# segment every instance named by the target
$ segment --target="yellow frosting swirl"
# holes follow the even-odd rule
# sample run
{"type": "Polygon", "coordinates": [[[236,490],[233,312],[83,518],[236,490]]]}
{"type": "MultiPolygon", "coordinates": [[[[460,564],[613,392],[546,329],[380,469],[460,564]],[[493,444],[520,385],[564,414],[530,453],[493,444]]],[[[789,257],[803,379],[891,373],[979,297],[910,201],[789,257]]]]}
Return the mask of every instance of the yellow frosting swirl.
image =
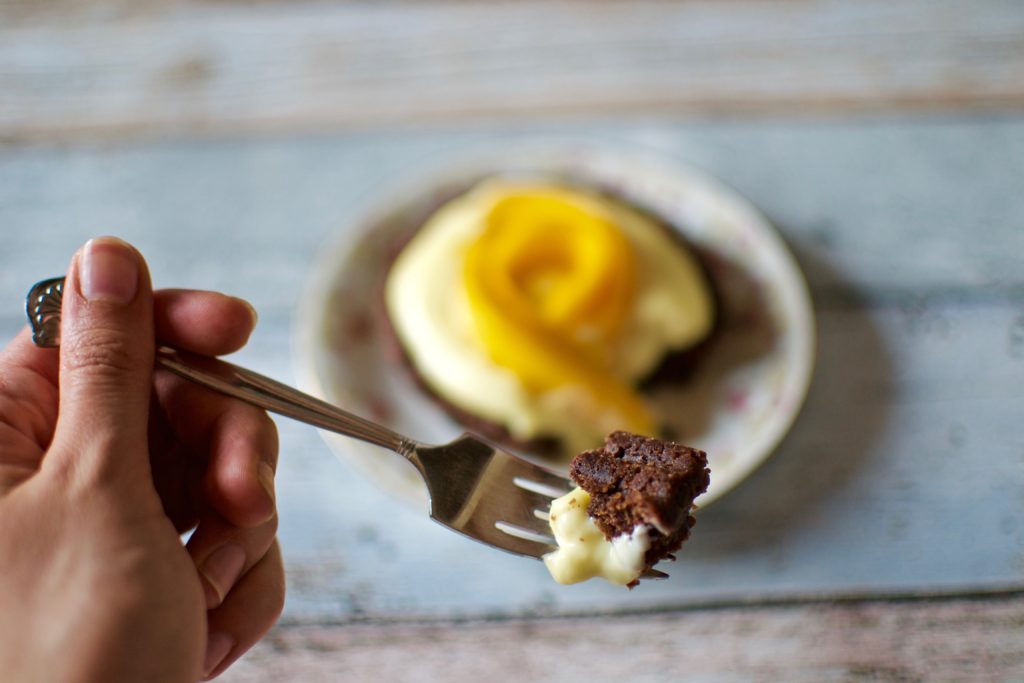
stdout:
{"type": "Polygon", "coordinates": [[[627,204],[576,188],[494,177],[442,206],[432,215],[403,250],[388,274],[385,293],[388,316],[413,366],[431,390],[462,410],[502,425],[519,441],[545,436],[558,437],[567,455],[600,445],[606,433],[618,429],[651,434],[651,418],[634,388],[668,352],[687,348],[705,338],[714,320],[713,301],[698,262],[667,230],[627,204]]]}
{"type": "Polygon", "coordinates": [[[463,276],[473,321],[483,345],[494,362],[514,372],[530,392],[542,392],[565,386],[583,386],[598,404],[618,414],[625,428],[642,433],[653,434],[654,422],[643,400],[630,386],[615,376],[608,341],[618,335],[626,319],[635,294],[635,259],[628,241],[599,205],[569,189],[524,188],[497,201],[486,217],[484,230],[466,251],[463,276]]]}

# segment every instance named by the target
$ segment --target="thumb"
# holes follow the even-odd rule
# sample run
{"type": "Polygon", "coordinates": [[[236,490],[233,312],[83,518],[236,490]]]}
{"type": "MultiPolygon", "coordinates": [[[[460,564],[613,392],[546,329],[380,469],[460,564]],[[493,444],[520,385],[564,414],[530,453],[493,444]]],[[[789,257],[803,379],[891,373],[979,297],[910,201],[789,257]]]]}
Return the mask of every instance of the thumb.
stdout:
{"type": "Polygon", "coordinates": [[[147,268],[140,254],[127,243],[112,237],[101,237],[89,241],[73,258],[65,285],[62,308],[58,419],[48,464],[71,469],[90,480],[105,476],[126,466],[148,472],[147,429],[155,348],[152,305],[152,292],[147,268]]]}

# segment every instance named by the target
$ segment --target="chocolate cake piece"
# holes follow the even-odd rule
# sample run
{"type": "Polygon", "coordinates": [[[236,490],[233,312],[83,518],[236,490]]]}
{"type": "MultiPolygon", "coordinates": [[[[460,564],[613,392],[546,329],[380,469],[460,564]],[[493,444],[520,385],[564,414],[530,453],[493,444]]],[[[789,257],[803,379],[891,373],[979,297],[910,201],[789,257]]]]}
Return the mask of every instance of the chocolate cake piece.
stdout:
{"type": "Polygon", "coordinates": [[[592,496],[586,511],[608,540],[631,533],[638,524],[650,525],[650,547],[644,557],[648,568],[677,550],[688,537],[695,520],[690,514],[694,499],[706,490],[710,480],[706,454],[702,451],[659,439],[618,431],[607,436],[603,448],[584,452],[574,458],[570,465],[570,478],[592,496]]]}

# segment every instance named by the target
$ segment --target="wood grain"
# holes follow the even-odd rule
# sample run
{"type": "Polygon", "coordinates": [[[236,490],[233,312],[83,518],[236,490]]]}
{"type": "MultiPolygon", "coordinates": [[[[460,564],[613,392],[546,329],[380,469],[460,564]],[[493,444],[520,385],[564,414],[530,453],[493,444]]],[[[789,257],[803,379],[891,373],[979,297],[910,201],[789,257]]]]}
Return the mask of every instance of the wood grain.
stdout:
{"type": "Polygon", "coordinates": [[[875,602],[713,610],[604,618],[391,625],[385,624],[280,626],[222,678],[226,681],[403,681],[461,683],[497,680],[539,681],[599,683],[685,681],[692,683],[783,681],[790,683],[971,682],[978,683],[1011,681],[1024,679],[1024,598],[1017,596],[897,603],[875,602]]]}
{"type": "Polygon", "coordinates": [[[980,2],[758,2],[524,2],[470,3],[169,2],[131,3],[108,0],[74,3],[52,1],[0,3],[0,140],[194,133],[228,133],[406,125],[458,126],[497,119],[606,118],[622,116],[788,114],[912,110],[1020,110],[1024,102],[1024,14],[1017,3],[995,0],[980,2]]]}

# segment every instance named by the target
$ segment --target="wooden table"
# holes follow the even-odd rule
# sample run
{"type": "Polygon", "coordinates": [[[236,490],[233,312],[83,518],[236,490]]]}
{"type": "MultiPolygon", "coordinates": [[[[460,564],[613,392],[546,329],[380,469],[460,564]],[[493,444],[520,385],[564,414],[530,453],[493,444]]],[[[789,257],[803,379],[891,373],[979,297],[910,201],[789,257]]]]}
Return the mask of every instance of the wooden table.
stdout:
{"type": "Polygon", "coordinates": [[[745,194],[777,224],[808,275],[818,316],[819,362],[806,410],[773,459],[738,489],[702,513],[696,534],[669,580],[629,592],[598,584],[558,589],[537,564],[495,553],[454,536],[373,488],[330,453],[313,430],[283,421],[279,500],[290,593],[282,623],[225,680],[536,681],[1024,681],[1024,8],[1013,2],[462,3],[452,2],[313,3],[7,2],[0,10],[0,331],[8,338],[22,325],[21,299],[32,281],[63,271],[74,248],[96,233],[118,233],[145,251],[158,285],[222,289],[251,299],[261,312],[260,328],[237,361],[289,382],[293,378],[291,342],[295,303],[319,246],[350,224],[351,215],[410,171],[489,144],[569,137],[639,148],[705,169],[745,194]]]}

